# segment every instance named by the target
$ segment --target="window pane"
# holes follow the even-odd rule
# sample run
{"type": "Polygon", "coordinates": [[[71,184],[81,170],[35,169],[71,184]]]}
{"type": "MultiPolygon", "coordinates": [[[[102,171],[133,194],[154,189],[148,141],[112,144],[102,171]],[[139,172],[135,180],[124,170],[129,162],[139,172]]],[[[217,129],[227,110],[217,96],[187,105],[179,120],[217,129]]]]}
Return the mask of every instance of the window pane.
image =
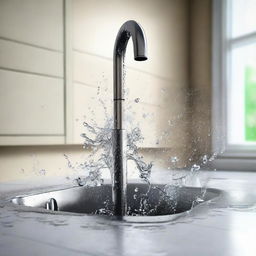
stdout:
{"type": "Polygon", "coordinates": [[[245,67],[245,140],[248,141],[256,141],[256,69],[255,65],[249,65],[245,67]]]}
{"type": "Polygon", "coordinates": [[[249,33],[256,32],[256,0],[231,0],[231,4],[232,14],[231,12],[232,20],[232,37],[235,37],[243,35],[249,33]]]}
{"type": "Polygon", "coordinates": [[[228,90],[228,137],[229,143],[234,144],[247,144],[256,143],[256,44],[232,49],[231,55],[231,65],[230,78],[228,90]]]}

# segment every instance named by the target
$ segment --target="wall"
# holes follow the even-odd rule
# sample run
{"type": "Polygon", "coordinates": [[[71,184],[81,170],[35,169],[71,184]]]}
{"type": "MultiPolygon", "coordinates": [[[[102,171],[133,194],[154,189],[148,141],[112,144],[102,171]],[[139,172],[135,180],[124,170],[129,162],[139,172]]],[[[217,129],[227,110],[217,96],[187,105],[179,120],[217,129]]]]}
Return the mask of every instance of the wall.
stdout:
{"type": "Polygon", "coordinates": [[[192,134],[190,143],[191,147],[191,152],[194,152],[192,156],[194,162],[198,162],[204,154],[211,155],[211,76],[211,36],[212,32],[211,28],[212,26],[211,22],[212,18],[212,0],[192,0],[190,3],[190,16],[189,29],[190,33],[189,60],[190,72],[189,78],[192,97],[191,104],[191,134],[192,134]]]}
{"type": "MultiPolygon", "coordinates": [[[[146,139],[141,150],[146,159],[155,161],[157,165],[166,167],[170,165],[170,156],[176,156],[180,159],[179,166],[183,167],[190,163],[187,161],[191,154],[190,139],[203,134],[204,139],[208,136],[204,127],[204,118],[209,121],[209,90],[210,86],[209,73],[209,46],[202,42],[210,33],[209,22],[210,1],[206,0],[199,1],[195,0],[127,1],[86,1],[74,0],[69,6],[71,11],[68,20],[72,33],[68,35],[69,45],[72,49],[69,66],[72,71],[69,88],[73,89],[71,124],[69,124],[72,128],[71,141],[79,145],[0,147],[0,181],[49,176],[68,176],[79,173],[79,168],[70,168],[64,154],[68,155],[73,164],[82,163],[89,152],[81,148],[81,134],[84,130],[82,123],[86,121],[96,120],[101,126],[104,122],[104,110],[99,102],[99,98],[104,99],[108,114],[112,111],[110,99],[112,94],[112,53],[115,36],[121,24],[128,19],[138,20],[143,26],[147,34],[149,51],[149,61],[137,63],[132,59],[132,48],[130,42],[127,51],[127,81],[127,85],[138,85],[129,87],[129,94],[127,98],[127,105],[131,107],[130,111],[133,123],[139,123],[146,139]],[[188,91],[189,85],[200,93],[207,95],[203,111],[188,91]],[[196,121],[191,129],[190,122],[198,119],[202,123],[198,131],[196,121]],[[188,108],[189,104],[197,111],[195,115],[188,108]],[[139,103],[133,102],[138,96],[140,99],[139,103]],[[201,47],[197,47],[196,40],[200,41],[201,47]],[[192,37],[191,29],[198,37],[192,37]],[[142,117],[146,113],[147,119],[142,117]],[[156,138],[161,138],[158,142],[156,138]]],[[[201,153],[209,149],[209,145],[205,148],[205,139],[201,143],[192,144],[201,153]]],[[[129,172],[135,167],[129,166],[129,172]]]]}
{"type": "Polygon", "coordinates": [[[83,163],[86,158],[88,154],[86,151],[81,149],[81,146],[12,146],[6,146],[4,147],[0,147],[0,181],[21,180],[33,178],[37,178],[42,179],[45,177],[56,176],[63,176],[68,178],[77,175],[81,175],[81,170],[76,163],[83,163]],[[72,165],[75,168],[70,168],[69,161],[72,165]],[[64,156],[68,156],[68,159],[64,156]]]}

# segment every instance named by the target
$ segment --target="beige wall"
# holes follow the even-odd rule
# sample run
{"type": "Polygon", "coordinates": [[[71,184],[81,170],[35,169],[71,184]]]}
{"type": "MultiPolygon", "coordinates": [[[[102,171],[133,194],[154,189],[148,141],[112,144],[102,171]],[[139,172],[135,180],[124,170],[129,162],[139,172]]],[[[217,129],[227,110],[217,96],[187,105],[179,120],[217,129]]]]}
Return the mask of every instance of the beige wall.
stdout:
{"type": "Polygon", "coordinates": [[[192,156],[194,161],[197,162],[202,155],[211,153],[211,32],[212,34],[211,25],[212,16],[211,9],[212,0],[190,0],[190,22],[189,26],[190,34],[190,45],[189,51],[190,59],[189,63],[190,71],[190,86],[192,95],[191,106],[191,134],[192,134],[190,143],[192,148],[196,150],[192,156]]]}
{"type": "MultiPolygon", "coordinates": [[[[170,165],[169,157],[176,156],[180,159],[179,166],[183,167],[189,164],[188,160],[194,151],[194,160],[209,150],[210,146],[208,133],[210,122],[210,18],[210,0],[168,0],[155,1],[151,0],[131,1],[103,1],[91,1],[73,0],[71,16],[72,38],[72,58],[73,115],[73,139],[77,146],[68,145],[58,146],[36,146],[0,147],[0,181],[4,181],[49,176],[69,176],[79,172],[68,167],[67,161],[63,154],[67,154],[73,163],[79,163],[86,159],[88,152],[82,149],[80,135],[83,130],[82,121],[96,120],[101,125],[104,121],[103,109],[98,100],[98,86],[101,86],[100,97],[106,100],[108,112],[112,111],[110,100],[112,93],[112,53],[115,35],[122,23],[128,19],[134,19],[139,21],[146,31],[149,47],[149,61],[137,63],[132,59],[132,48],[130,43],[127,52],[127,82],[130,92],[127,101],[132,107],[130,111],[133,115],[134,124],[140,123],[143,134],[146,138],[141,150],[146,159],[156,161],[157,165],[166,167],[170,165]],[[142,113],[148,114],[148,118],[142,119],[142,113]],[[134,99],[140,97],[140,102],[135,104],[134,99]],[[92,108],[95,112],[93,115],[88,107],[92,108]],[[192,98],[189,92],[189,87],[192,91],[192,98]],[[161,138],[158,145],[156,138],[161,138]]],[[[133,168],[130,164],[129,171],[133,168]]]]}
{"type": "Polygon", "coordinates": [[[79,168],[72,169],[68,165],[68,161],[63,154],[67,155],[74,166],[77,166],[76,162],[81,164],[87,158],[88,153],[79,146],[10,146],[6,146],[4,147],[0,147],[0,181],[19,180],[34,178],[42,178],[52,176],[63,176],[67,177],[79,174],[79,168]]]}

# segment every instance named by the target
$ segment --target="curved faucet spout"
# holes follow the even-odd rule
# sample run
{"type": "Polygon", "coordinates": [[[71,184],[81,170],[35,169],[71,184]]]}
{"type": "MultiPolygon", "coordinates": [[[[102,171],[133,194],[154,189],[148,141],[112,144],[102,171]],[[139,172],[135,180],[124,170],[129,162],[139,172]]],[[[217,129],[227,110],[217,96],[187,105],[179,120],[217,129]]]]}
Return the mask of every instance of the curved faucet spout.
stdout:
{"type": "MultiPolygon", "coordinates": [[[[124,58],[128,41],[130,37],[132,37],[134,53],[134,59],[137,61],[142,61],[147,60],[147,47],[145,34],[142,28],[136,21],[131,20],[124,23],[121,27],[117,35],[114,48],[114,54],[113,58],[114,62],[114,96],[114,101],[119,100],[124,100],[124,96],[123,83],[124,76],[123,72],[124,58]]],[[[123,128],[122,120],[122,116],[120,106],[115,106],[117,107],[113,109],[118,111],[120,108],[120,113],[114,112],[114,128],[121,129],[123,128]]]]}
{"type": "Polygon", "coordinates": [[[134,59],[137,61],[142,61],[147,60],[147,54],[146,49],[147,47],[145,34],[142,28],[137,22],[133,20],[129,20],[122,25],[117,35],[115,43],[114,52],[114,58],[116,54],[117,55],[120,55],[125,54],[126,47],[128,42],[129,38],[132,37],[133,43],[134,55],[134,59]]]}
{"type": "Polygon", "coordinates": [[[113,75],[114,85],[113,89],[114,113],[113,147],[113,174],[112,178],[113,184],[113,192],[114,214],[117,216],[124,216],[126,213],[126,178],[127,174],[126,170],[125,143],[126,136],[123,123],[123,112],[124,92],[123,88],[124,76],[123,72],[124,58],[128,41],[130,37],[132,37],[134,52],[134,59],[137,61],[142,61],[147,60],[147,49],[146,38],[144,32],[142,28],[136,21],[131,20],[124,23],[120,29],[117,35],[114,48],[113,65],[113,75]]]}

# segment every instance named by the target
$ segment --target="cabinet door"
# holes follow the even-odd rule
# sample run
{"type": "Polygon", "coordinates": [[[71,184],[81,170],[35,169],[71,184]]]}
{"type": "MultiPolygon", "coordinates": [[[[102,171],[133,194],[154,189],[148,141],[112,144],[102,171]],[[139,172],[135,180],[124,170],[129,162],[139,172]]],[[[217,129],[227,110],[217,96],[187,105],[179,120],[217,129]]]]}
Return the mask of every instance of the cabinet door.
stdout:
{"type": "Polygon", "coordinates": [[[63,0],[47,0],[43,1],[25,0],[2,0],[0,3],[0,121],[0,145],[54,144],[64,143],[64,86],[63,71],[64,63],[63,44],[64,46],[63,33],[64,28],[63,21],[63,0]]]}

